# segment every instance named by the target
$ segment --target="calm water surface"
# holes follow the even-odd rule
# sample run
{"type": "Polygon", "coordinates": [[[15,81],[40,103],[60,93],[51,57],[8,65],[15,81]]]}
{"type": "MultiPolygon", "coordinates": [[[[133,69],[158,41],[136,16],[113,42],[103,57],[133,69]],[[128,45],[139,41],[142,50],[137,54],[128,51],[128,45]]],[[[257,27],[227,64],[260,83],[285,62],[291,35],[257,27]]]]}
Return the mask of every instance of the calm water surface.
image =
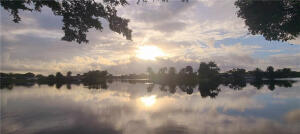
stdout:
{"type": "Polygon", "coordinates": [[[112,134],[179,134],[187,133],[190,134],[207,134],[211,133],[216,134],[251,134],[255,133],[284,134],[300,134],[300,82],[293,83],[292,87],[283,87],[275,86],[275,90],[271,91],[266,85],[259,90],[249,84],[241,90],[234,90],[225,86],[219,86],[220,91],[215,98],[207,96],[203,97],[196,86],[191,94],[184,93],[178,86],[175,90],[169,91],[167,87],[164,91],[158,84],[153,87],[149,84],[141,83],[130,83],[114,82],[109,84],[107,89],[89,89],[82,85],[71,85],[71,90],[65,85],[58,89],[54,86],[50,87],[46,85],[29,87],[15,86],[12,90],[4,89],[1,90],[1,119],[2,133],[7,134],[29,134],[33,133],[40,134],[87,134],[91,133],[112,134]]]}

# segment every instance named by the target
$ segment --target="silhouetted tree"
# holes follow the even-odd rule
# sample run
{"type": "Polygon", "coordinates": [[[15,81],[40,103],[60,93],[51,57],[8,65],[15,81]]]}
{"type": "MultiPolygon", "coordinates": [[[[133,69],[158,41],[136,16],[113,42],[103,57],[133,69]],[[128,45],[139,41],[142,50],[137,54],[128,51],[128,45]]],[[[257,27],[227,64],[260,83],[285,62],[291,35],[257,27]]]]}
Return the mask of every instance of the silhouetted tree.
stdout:
{"type": "Polygon", "coordinates": [[[149,68],[148,66],[147,71],[149,78],[148,79],[153,81],[155,78],[155,74],[152,68],[150,66],[149,68]]]}
{"type": "Polygon", "coordinates": [[[233,69],[228,71],[227,73],[231,75],[232,77],[232,79],[237,80],[245,79],[246,70],[245,69],[235,68],[233,69]]]}
{"type": "Polygon", "coordinates": [[[198,78],[201,79],[212,79],[216,78],[219,73],[220,69],[215,63],[211,61],[212,62],[207,63],[203,62],[201,62],[198,70],[198,78]]]}
{"type": "Polygon", "coordinates": [[[270,67],[267,67],[266,71],[266,75],[268,79],[274,79],[274,68],[272,66],[268,66],[270,67]]]}
{"type": "Polygon", "coordinates": [[[86,33],[92,28],[94,28],[101,31],[103,28],[100,19],[105,19],[109,24],[109,28],[113,31],[123,35],[129,40],[131,40],[131,31],[128,27],[129,20],[121,17],[117,16],[117,12],[116,7],[120,5],[124,6],[128,4],[126,0],[103,0],[103,2],[97,2],[94,0],[63,0],[59,1],[55,0],[1,0],[1,6],[6,10],[12,14],[14,23],[17,23],[21,21],[21,17],[19,15],[19,10],[26,11],[36,11],[40,12],[43,6],[50,8],[54,15],[58,16],[62,16],[63,25],[62,29],[65,34],[62,38],[62,40],[69,41],[75,41],[78,43],[87,43],[86,33]]]}
{"type": "Polygon", "coordinates": [[[264,39],[270,40],[285,41],[289,40],[294,39],[299,36],[300,30],[300,0],[238,0],[234,3],[239,9],[237,13],[238,17],[245,19],[245,23],[248,27],[249,32],[254,35],[259,34],[266,38],[264,39]]]}
{"type": "Polygon", "coordinates": [[[67,77],[71,77],[72,73],[73,72],[69,71],[67,73],[67,77]]]}
{"type": "Polygon", "coordinates": [[[52,75],[48,75],[47,80],[48,78],[48,85],[50,86],[54,85],[55,81],[56,83],[55,76],[51,74],[52,75]]]}
{"type": "Polygon", "coordinates": [[[264,73],[261,69],[257,68],[250,73],[253,74],[255,78],[255,80],[260,80],[264,77],[264,73]]]}
{"type": "Polygon", "coordinates": [[[284,69],[279,69],[274,72],[275,73],[275,77],[278,78],[285,78],[292,77],[292,72],[290,68],[282,68],[284,69]]]}
{"type": "Polygon", "coordinates": [[[176,69],[174,67],[170,67],[168,70],[168,75],[167,79],[169,83],[172,82],[172,83],[176,82],[177,74],[176,73],[176,69]]]}
{"type": "Polygon", "coordinates": [[[186,65],[185,70],[187,74],[192,74],[193,73],[193,69],[192,66],[187,66],[186,65]]]}
{"type": "Polygon", "coordinates": [[[27,73],[23,75],[27,78],[34,78],[35,76],[36,75],[30,72],[27,73]]]}
{"type": "Polygon", "coordinates": [[[65,78],[61,72],[57,72],[55,78],[57,83],[64,83],[65,82],[65,78]]]}
{"type": "Polygon", "coordinates": [[[156,81],[162,83],[166,83],[167,81],[167,74],[168,68],[167,67],[163,67],[161,68],[160,68],[157,74],[157,78],[156,81]]]}
{"type": "Polygon", "coordinates": [[[85,83],[90,83],[88,84],[94,83],[92,84],[96,83],[103,82],[105,81],[105,83],[107,78],[108,72],[106,71],[101,71],[98,70],[94,71],[90,71],[88,72],[83,74],[83,78],[84,77],[82,81],[85,83]]]}

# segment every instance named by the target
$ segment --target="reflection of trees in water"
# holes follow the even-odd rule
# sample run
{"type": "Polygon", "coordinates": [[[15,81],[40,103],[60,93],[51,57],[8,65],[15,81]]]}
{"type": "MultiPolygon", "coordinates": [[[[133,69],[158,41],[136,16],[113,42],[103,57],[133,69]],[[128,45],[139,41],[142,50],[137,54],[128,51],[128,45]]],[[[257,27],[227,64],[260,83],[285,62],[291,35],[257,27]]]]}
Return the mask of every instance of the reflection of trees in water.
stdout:
{"type": "Polygon", "coordinates": [[[192,83],[185,83],[187,84],[182,83],[178,85],[179,89],[181,89],[181,91],[186,92],[188,94],[192,94],[194,89],[195,88],[197,84],[192,84],[194,83],[190,84],[192,83]]]}
{"type": "Polygon", "coordinates": [[[56,88],[59,89],[63,86],[63,83],[56,83],[56,88]]]}
{"type": "Polygon", "coordinates": [[[289,88],[293,86],[293,84],[297,82],[298,81],[288,80],[261,80],[259,81],[254,81],[250,83],[250,84],[258,89],[260,89],[265,85],[267,85],[268,89],[272,91],[276,89],[276,86],[281,87],[289,88]]]}
{"type": "Polygon", "coordinates": [[[60,1],[52,0],[17,0],[9,1],[11,0],[1,0],[1,6],[11,14],[15,23],[19,23],[21,21],[21,17],[19,15],[19,11],[36,11],[41,12],[42,7],[46,7],[50,8],[54,15],[63,17],[63,24],[62,29],[65,35],[62,38],[62,40],[69,41],[75,41],[79,43],[87,43],[86,33],[92,28],[94,28],[101,31],[103,28],[100,19],[106,20],[109,24],[109,28],[113,31],[123,35],[128,39],[131,40],[131,31],[128,27],[129,20],[121,17],[117,16],[117,12],[116,7],[122,5],[120,6],[124,6],[128,4],[126,0],[105,0],[102,2],[97,2],[94,0],[64,0],[60,1]]]}
{"type": "Polygon", "coordinates": [[[154,87],[155,87],[155,84],[148,84],[147,88],[147,92],[152,92],[154,87]]]}
{"type": "Polygon", "coordinates": [[[211,81],[200,81],[198,86],[198,90],[199,90],[202,97],[204,98],[210,96],[208,97],[214,98],[218,95],[221,90],[222,89],[218,88],[220,84],[219,82],[211,81]]]}
{"type": "Polygon", "coordinates": [[[258,90],[262,88],[264,84],[262,80],[257,80],[250,82],[250,84],[258,89],[258,90]]]}
{"type": "MultiPolygon", "coordinates": [[[[222,89],[218,87],[222,84],[234,90],[241,90],[248,84],[245,82],[241,82],[231,83],[229,82],[225,84],[225,83],[221,81],[207,80],[201,80],[203,81],[199,81],[197,84],[191,83],[169,83],[159,84],[159,90],[163,92],[167,92],[175,95],[177,88],[176,89],[177,85],[181,91],[186,93],[187,94],[192,94],[194,93],[194,89],[198,84],[198,90],[203,98],[210,97],[210,98],[214,98],[218,96],[222,89]]],[[[290,80],[256,80],[249,83],[254,87],[255,87],[260,90],[265,84],[267,86],[269,90],[274,91],[277,85],[277,87],[282,87],[289,88],[293,86],[293,84],[297,82],[298,81],[290,80]]],[[[7,89],[11,90],[16,86],[21,86],[30,88],[36,84],[32,82],[26,83],[27,82],[23,83],[1,83],[1,89],[7,89]]],[[[83,83],[83,86],[88,89],[108,89],[108,86],[106,81],[100,81],[102,82],[90,83],[83,83]]],[[[71,90],[72,88],[71,86],[75,84],[76,85],[80,85],[80,82],[74,83],[37,83],[39,85],[47,85],[51,87],[55,86],[55,88],[60,89],[61,89],[65,84],[67,89],[71,90]]],[[[148,92],[152,92],[155,86],[155,84],[147,84],[146,88],[148,92]]]]}
{"type": "Polygon", "coordinates": [[[104,82],[92,83],[83,83],[85,87],[87,87],[89,89],[107,89],[108,87],[107,83],[106,82],[105,80],[104,82]]]}
{"type": "Polygon", "coordinates": [[[0,89],[5,89],[12,90],[14,86],[12,83],[1,83],[0,85],[0,89]]]}
{"type": "Polygon", "coordinates": [[[35,82],[3,82],[1,79],[0,81],[0,89],[7,89],[11,90],[15,87],[13,86],[20,86],[24,87],[29,88],[33,87],[35,84],[35,82]]]}
{"type": "Polygon", "coordinates": [[[176,89],[177,85],[173,83],[169,83],[167,84],[160,84],[159,87],[160,91],[167,92],[171,93],[172,94],[176,93],[177,87],[176,89]]]}
{"type": "Polygon", "coordinates": [[[222,83],[226,86],[227,86],[232,89],[237,90],[241,90],[245,87],[246,87],[247,84],[245,79],[241,79],[237,80],[232,80],[229,82],[222,83]]]}
{"type": "Polygon", "coordinates": [[[294,39],[299,36],[300,30],[300,0],[237,0],[235,3],[236,7],[240,9],[237,13],[238,17],[245,19],[245,23],[248,27],[249,32],[254,35],[258,34],[264,36],[268,40],[286,41],[289,40],[294,39]]]}

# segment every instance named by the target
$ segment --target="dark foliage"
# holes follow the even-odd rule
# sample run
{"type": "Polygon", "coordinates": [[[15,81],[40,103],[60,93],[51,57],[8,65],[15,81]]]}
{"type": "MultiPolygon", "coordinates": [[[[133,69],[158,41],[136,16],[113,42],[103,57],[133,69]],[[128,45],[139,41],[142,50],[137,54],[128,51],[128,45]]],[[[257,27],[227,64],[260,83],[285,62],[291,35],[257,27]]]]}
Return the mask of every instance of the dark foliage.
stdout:
{"type": "Polygon", "coordinates": [[[300,33],[300,0],[237,0],[235,3],[236,7],[239,8],[237,13],[238,17],[245,19],[245,23],[248,27],[249,32],[254,35],[258,34],[263,36],[267,40],[287,41],[288,40],[295,39],[300,33]]]}
{"type": "Polygon", "coordinates": [[[19,15],[19,11],[36,11],[41,12],[42,7],[46,7],[50,8],[54,15],[63,17],[63,24],[62,29],[65,35],[62,38],[62,40],[69,41],[75,41],[78,43],[87,43],[88,41],[86,35],[90,28],[94,28],[101,31],[103,28],[100,19],[106,20],[109,24],[109,28],[113,31],[123,35],[129,40],[131,40],[131,31],[128,27],[129,20],[121,17],[117,16],[117,12],[116,7],[122,5],[120,6],[124,6],[128,4],[126,0],[103,0],[103,2],[97,2],[94,0],[63,0],[59,1],[55,0],[1,0],[1,6],[10,13],[13,17],[13,22],[17,23],[21,21],[21,17],[19,15]]]}

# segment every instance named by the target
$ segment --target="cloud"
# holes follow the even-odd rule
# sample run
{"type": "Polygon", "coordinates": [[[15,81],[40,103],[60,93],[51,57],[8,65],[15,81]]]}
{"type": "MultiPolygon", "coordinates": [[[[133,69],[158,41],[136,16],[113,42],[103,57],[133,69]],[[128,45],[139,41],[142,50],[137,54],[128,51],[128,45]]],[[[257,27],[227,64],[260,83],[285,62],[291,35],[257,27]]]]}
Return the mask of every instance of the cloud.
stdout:
{"type": "Polygon", "coordinates": [[[284,117],[287,122],[296,123],[300,123],[300,109],[296,109],[296,110],[289,111],[284,117]]]}
{"type": "Polygon", "coordinates": [[[1,32],[1,71],[10,72],[10,71],[27,72],[29,71],[46,74],[60,71],[64,72],[70,70],[76,72],[99,69],[107,69],[113,74],[136,73],[145,72],[146,68],[150,66],[156,69],[165,66],[174,66],[178,70],[187,65],[191,65],[197,69],[200,61],[215,61],[225,71],[234,67],[240,67],[248,69],[252,69],[258,66],[263,68],[269,65],[280,67],[289,67],[296,70],[300,68],[297,58],[300,56],[294,53],[290,53],[280,48],[272,51],[267,51],[265,45],[255,41],[251,42],[242,41],[248,33],[243,21],[236,17],[236,9],[233,4],[234,0],[224,1],[219,1],[197,0],[186,3],[171,1],[164,3],[155,1],[137,5],[134,1],[130,1],[130,5],[125,7],[118,7],[118,15],[130,19],[130,28],[133,29],[133,41],[129,41],[120,35],[109,30],[107,21],[101,20],[104,28],[101,32],[92,29],[88,32],[87,36],[90,41],[87,45],[80,45],[73,42],[67,42],[59,40],[63,34],[60,29],[62,25],[61,18],[56,16],[47,8],[42,8],[42,13],[34,12],[20,12],[22,20],[19,24],[12,23],[11,18],[7,12],[2,9],[5,13],[1,14],[1,29],[8,32],[1,32]],[[165,52],[167,56],[153,61],[142,60],[135,57],[135,52],[139,45],[153,45],[159,47],[165,52]],[[237,43],[214,43],[217,41],[221,42],[228,39],[242,40],[237,43]],[[259,54],[256,52],[265,53],[269,55],[259,54]]]}
{"type": "Polygon", "coordinates": [[[297,39],[286,41],[291,44],[300,45],[300,37],[295,38],[297,39]]]}
{"type": "Polygon", "coordinates": [[[153,28],[162,32],[166,32],[168,33],[175,32],[181,30],[183,30],[187,25],[185,23],[181,22],[169,22],[167,23],[159,24],[154,26],[153,28]]]}

